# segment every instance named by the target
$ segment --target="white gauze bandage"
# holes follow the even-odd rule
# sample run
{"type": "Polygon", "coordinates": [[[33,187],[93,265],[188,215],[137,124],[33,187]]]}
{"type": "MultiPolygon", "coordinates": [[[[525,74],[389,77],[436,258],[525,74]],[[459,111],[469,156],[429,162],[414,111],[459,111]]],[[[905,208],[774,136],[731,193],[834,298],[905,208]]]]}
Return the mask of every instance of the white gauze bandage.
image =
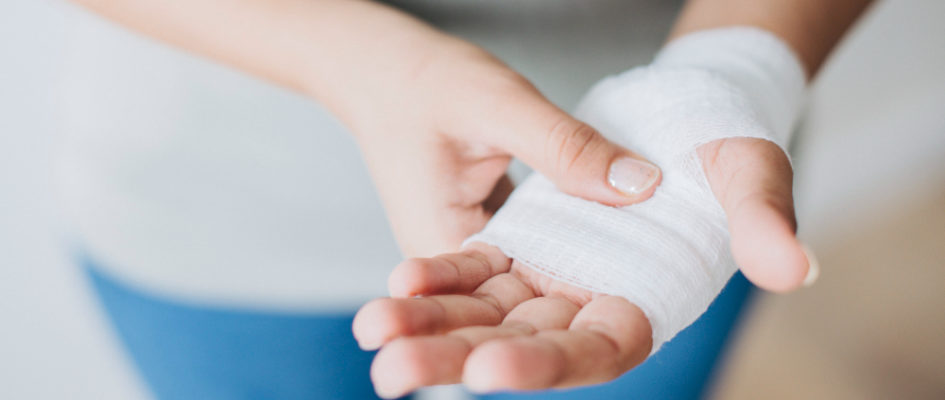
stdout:
{"type": "Polygon", "coordinates": [[[697,146],[722,138],[751,137],[769,140],[785,148],[801,105],[806,77],[798,60],[785,43],[766,31],[747,27],[733,27],[693,33],[670,42],[651,63],[605,79],[594,86],[579,105],[575,115],[618,144],[637,152],[662,167],[662,182],[651,199],[635,205],[615,208],[563,194],[545,177],[535,172],[516,190],[483,231],[467,239],[497,246],[507,255],[548,276],[594,292],[622,296],[642,309],[653,328],[653,352],[700,316],[737,269],[730,254],[725,214],[709,187],[696,152],[697,146]]]}

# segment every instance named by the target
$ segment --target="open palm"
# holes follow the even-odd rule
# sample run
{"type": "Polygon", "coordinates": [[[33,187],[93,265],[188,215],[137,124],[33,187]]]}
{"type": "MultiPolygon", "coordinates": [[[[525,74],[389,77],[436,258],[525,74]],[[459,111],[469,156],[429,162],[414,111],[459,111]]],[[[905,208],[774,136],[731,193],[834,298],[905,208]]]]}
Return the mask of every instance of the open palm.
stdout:
{"type": "Polygon", "coordinates": [[[355,320],[354,333],[364,348],[375,348],[386,343],[373,364],[372,377],[378,392],[385,397],[396,397],[422,386],[463,382],[473,390],[535,389],[593,384],[613,379],[644,360],[652,347],[649,323],[641,310],[623,298],[595,293],[555,280],[508,258],[492,246],[474,244],[462,252],[404,262],[395,269],[390,280],[392,298],[375,300],[362,308],[355,320]]]}
{"type": "MultiPolygon", "coordinates": [[[[356,316],[353,328],[356,339],[365,350],[383,347],[372,365],[372,378],[380,395],[393,398],[423,386],[463,382],[475,392],[508,389],[538,389],[594,384],[613,379],[645,360],[652,346],[651,327],[643,311],[623,298],[591,292],[554,279],[510,259],[495,247],[474,243],[461,252],[409,260],[394,268],[389,282],[392,298],[379,299],[365,305],[356,316]]],[[[810,262],[794,234],[795,225],[791,192],[792,174],[788,160],[778,146],[760,139],[738,138],[715,141],[698,148],[710,186],[727,214],[733,254],[745,275],[762,288],[785,292],[799,286],[808,272],[810,262]]]]}

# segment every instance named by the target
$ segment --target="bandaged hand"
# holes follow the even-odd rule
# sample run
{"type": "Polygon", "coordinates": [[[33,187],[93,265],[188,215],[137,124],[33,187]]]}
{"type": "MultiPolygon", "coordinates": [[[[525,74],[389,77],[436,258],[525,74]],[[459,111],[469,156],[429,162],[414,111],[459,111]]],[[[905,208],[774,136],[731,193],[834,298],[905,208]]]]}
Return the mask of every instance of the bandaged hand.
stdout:
{"type": "Polygon", "coordinates": [[[796,237],[791,192],[792,167],[784,151],[802,99],[805,74],[792,52],[772,34],[752,28],[728,28],[690,34],[669,44],[651,64],[604,80],[591,89],[575,114],[619,145],[633,148],[663,167],[663,182],[650,200],[626,207],[610,207],[563,194],[538,172],[517,189],[483,231],[470,238],[463,252],[407,261],[396,268],[389,279],[392,298],[370,302],[357,315],[353,331],[363,348],[381,348],[371,372],[379,394],[391,397],[428,385],[462,382],[477,391],[566,387],[612,380],[641,361],[702,314],[740,264],[746,276],[760,286],[775,291],[788,291],[802,284],[812,264],[796,237]]]}

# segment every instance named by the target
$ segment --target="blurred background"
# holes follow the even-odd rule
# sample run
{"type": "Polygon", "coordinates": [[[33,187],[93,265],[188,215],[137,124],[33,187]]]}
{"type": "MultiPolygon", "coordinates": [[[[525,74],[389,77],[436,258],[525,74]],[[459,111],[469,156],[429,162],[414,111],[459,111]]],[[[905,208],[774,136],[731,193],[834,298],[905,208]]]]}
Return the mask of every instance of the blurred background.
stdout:
{"type": "MultiPolygon", "coordinates": [[[[108,271],[131,285],[189,301],[284,310],[352,310],[366,299],[383,295],[386,271],[400,259],[355,147],[331,116],[305,99],[126,32],[61,1],[7,1],[0,16],[0,362],[0,398],[138,399],[148,397],[73,257],[78,246],[91,248],[111,265],[136,265],[108,271]],[[157,162],[173,154],[174,166],[157,162]]],[[[815,286],[787,296],[759,295],[742,327],[713,388],[714,398],[945,399],[945,22],[945,2],[934,0],[879,1],[836,52],[814,84],[806,120],[795,145],[796,195],[801,234],[819,256],[823,275],[815,286]]],[[[585,88],[604,75],[648,61],[667,32],[678,2],[598,0],[595,8],[531,0],[503,10],[497,0],[433,6],[421,0],[401,0],[396,3],[488,48],[528,77],[554,101],[567,109],[574,105],[585,88]],[[586,30],[587,21],[603,21],[600,29],[586,30]]]]}

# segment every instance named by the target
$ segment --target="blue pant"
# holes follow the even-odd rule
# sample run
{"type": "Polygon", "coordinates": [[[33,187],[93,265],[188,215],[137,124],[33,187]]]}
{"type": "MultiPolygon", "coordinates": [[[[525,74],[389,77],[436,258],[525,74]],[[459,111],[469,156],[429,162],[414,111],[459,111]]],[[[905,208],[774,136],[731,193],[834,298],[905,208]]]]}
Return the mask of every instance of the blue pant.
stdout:
{"type": "MultiPolygon", "coordinates": [[[[351,334],[352,314],[271,313],[193,305],[136,290],[102,273],[93,260],[85,256],[81,261],[114,327],[152,392],[160,399],[376,399],[368,373],[373,354],[359,349],[351,334]]],[[[521,399],[695,399],[703,395],[720,354],[751,292],[751,285],[738,273],[703,316],[643,364],[613,382],[589,388],[522,394],[496,394],[481,397],[490,400],[521,399]]]]}

